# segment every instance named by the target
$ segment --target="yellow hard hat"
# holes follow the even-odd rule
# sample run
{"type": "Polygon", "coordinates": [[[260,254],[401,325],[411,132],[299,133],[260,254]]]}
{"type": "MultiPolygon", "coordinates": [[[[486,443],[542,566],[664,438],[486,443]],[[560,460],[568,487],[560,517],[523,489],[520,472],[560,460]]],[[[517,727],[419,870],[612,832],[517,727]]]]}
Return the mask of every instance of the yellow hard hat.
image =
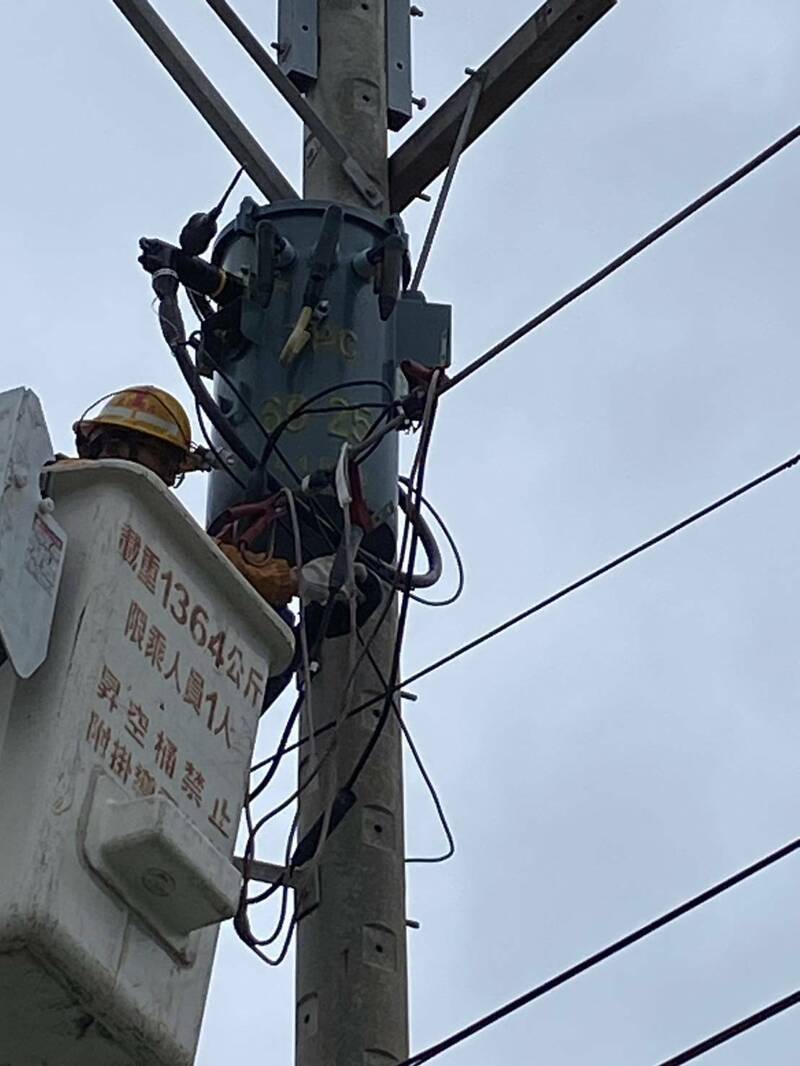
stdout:
{"type": "Polygon", "coordinates": [[[178,400],[166,391],[151,385],[144,385],[125,388],[109,397],[98,415],[89,419],[83,418],[75,424],[75,431],[79,438],[94,427],[111,426],[132,430],[140,434],[156,438],[174,446],[185,454],[189,453],[191,442],[191,428],[187,414],[178,400]]]}

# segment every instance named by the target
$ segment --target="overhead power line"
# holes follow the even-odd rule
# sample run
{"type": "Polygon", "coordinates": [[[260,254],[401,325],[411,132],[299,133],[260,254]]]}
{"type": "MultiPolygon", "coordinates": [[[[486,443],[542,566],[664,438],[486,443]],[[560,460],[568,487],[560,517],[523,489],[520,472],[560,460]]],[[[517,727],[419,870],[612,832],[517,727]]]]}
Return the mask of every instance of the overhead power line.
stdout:
{"type": "Polygon", "coordinates": [[[407,687],[513,627],[561,599],[594,581],[716,511],[768,481],[787,471],[800,462],[800,452],[789,459],[684,519],[554,593],[410,676],[401,682],[401,687],[407,687]]]}
{"type": "MultiPolygon", "coordinates": [[[[474,1022],[445,1039],[402,1062],[399,1066],[420,1066],[517,1011],[689,913],[791,855],[800,849],[800,837],[795,840],[639,928],[474,1022]]],[[[673,1066],[691,1059],[678,1056],[659,1066],[673,1066]]],[[[748,1019],[740,1025],[748,1029],[759,1022],[748,1019]]],[[[708,1051],[713,1045],[706,1041],[697,1047],[708,1051]]],[[[726,1040],[738,1034],[726,1029],[726,1040]]],[[[723,1042],[718,1036],[710,1039],[723,1042]]],[[[698,1050],[694,1057],[702,1053],[698,1050]]]]}
{"type": "Polygon", "coordinates": [[[710,1037],[689,1049],[660,1063],[659,1066],[680,1066],[696,1059],[719,1046],[737,1037],[800,1003],[800,989],[710,1037]]]}
{"type": "MultiPolygon", "coordinates": [[[[726,495],[573,582],[495,627],[470,641],[399,682],[394,688],[395,692],[404,689],[524,621],[549,606],[601,577],[761,485],[794,467],[800,460],[799,453],[726,495]]],[[[376,699],[359,705],[350,712],[351,717],[360,713],[375,705],[376,699]]],[[[284,750],[283,755],[307,743],[309,738],[306,736],[284,750]]],[[[316,730],[317,736],[333,728],[333,723],[326,723],[316,730]]],[[[273,762],[276,757],[270,757],[252,768],[257,770],[273,762]]]]}
{"type": "Polygon", "coordinates": [[[800,137],[799,124],[733,173],[656,228],[586,280],[571,290],[470,363],[446,382],[439,391],[444,393],[463,381],[558,313],[563,309],[598,285],[645,250],[764,164],[800,137]]]}

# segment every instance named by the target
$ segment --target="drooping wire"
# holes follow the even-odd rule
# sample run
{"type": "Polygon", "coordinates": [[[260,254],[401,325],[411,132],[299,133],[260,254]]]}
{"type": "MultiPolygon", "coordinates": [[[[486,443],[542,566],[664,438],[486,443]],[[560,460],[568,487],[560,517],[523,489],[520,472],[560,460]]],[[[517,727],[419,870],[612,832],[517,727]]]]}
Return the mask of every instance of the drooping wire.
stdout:
{"type": "MultiPolygon", "coordinates": [[[[407,687],[438,670],[553,604],[647,551],[761,485],[796,466],[800,461],[800,452],[770,470],[636,546],[552,594],[492,629],[477,637],[404,679],[394,686],[394,692],[407,687]]],[[[353,717],[376,704],[374,699],[355,707],[350,713],[353,717]]],[[[332,727],[329,723],[318,728],[318,736],[332,727]]],[[[300,747],[308,742],[308,737],[301,737],[294,747],[300,747]]]]}
{"type": "MultiPolygon", "coordinates": [[[[248,835],[244,851],[242,873],[243,877],[238,909],[234,921],[234,926],[238,936],[259,958],[271,965],[277,965],[284,958],[289,946],[294,926],[292,922],[285,944],[276,961],[260,949],[270,945],[279,938],[284,927],[288,910],[288,896],[290,889],[287,878],[274,884],[265,892],[256,897],[249,897],[251,866],[254,859],[257,831],[252,819],[252,802],[268,785],[277,772],[282,760],[283,752],[300,713],[305,693],[301,690],[287,718],[279,743],[277,753],[279,757],[275,760],[257,789],[249,792],[245,796],[244,811],[248,835]],[[260,940],[253,935],[247,909],[254,904],[263,902],[281,889],[281,900],[277,922],[272,934],[268,937],[260,940]]],[[[296,816],[287,838],[285,869],[287,868],[297,824],[296,816]]]]}
{"type": "MultiPolygon", "coordinates": [[[[421,496],[421,500],[424,507],[430,512],[444,536],[451,550],[457,569],[457,588],[450,596],[440,600],[431,600],[422,597],[418,594],[412,592],[412,599],[422,605],[434,607],[447,607],[458,601],[463,593],[466,581],[465,569],[460,552],[453,536],[441,515],[425,496],[421,496]]],[[[401,483],[408,485],[408,480],[400,476],[401,483]]]]}
{"type": "MultiPolygon", "coordinates": [[[[334,749],[339,728],[352,715],[346,712],[347,701],[343,698],[333,720],[315,731],[317,736],[334,729],[334,736],[307,776],[292,793],[260,818],[251,831],[251,837],[255,837],[266,824],[297,800],[318,775],[334,749]]],[[[338,792],[343,793],[351,792],[381,736],[393,703],[389,695],[369,737],[346,783],[338,792]]],[[[417,475],[419,470],[419,490],[424,473],[435,410],[435,390],[433,382],[428,395],[420,440],[411,473],[411,479],[417,489],[417,475]]],[[[347,692],[377,633],[385,621],[392,606],[393,597],[389,594],[367,643],[350,670],[344,689],[347,692]]],[[[411,538],[409,571],[404,576],[404,587],[409,589],[413,578],[411,571],[419,533],[410,513],[404,529],[403,544],[399,555],[402,559],[411,538]]],[[[396,681],[399,668],[399,657],[403,631],[400,622],[404,620],[402,605],[392,658],[392,678],[396,681]]],[[[276,764],[281,759],[274,757],[254,766],[254,771],[270,764],[269,777],[274,776],[276,764]]],[[[333,802],[327,805],[324,814],[326,824],[330,819],[333,802]]],[[[283,754],[295,749],[298,745],[286,745],[283,754]]],[[[319,832],[319,847],[324,841],[324,832],[319,832]]],[[[315,846],[315,855],[319,852],[315,846]]]]}
{"type": "Polygon", "coordinates": [[[409,511],[404,533],[404,543],[399,555],[400,561],[405,557],[408,535],[410,529],[410,544],[408,548],[408,565],[403,584],[396,634],[387,687],[380,715],[373,730],[343,787],[343,791],[352,793],[359,777],[368,763],[379,741],[388,720],[393,704],[393,696],[398,687],[400,657],[413,583],[414,566],[419,539],[419,527],[413,518],[421,507],[420,496],[423,490],[424,478],[436,410],[438,394],[439,374],[435,371],[427,391],[419,444],[410,476],[413,487],[409,494],[409,511]]]}
{"type": "MultiPolygon", "coordinates": [[[[800,849],[800,837],[672,909],[533,988],[439,1042],[403,1061],[399,1066],[421,1066],[480,1032],[628,948],[793,854],[800,849]]],[[[677,1062],[690,1060],[676,1059],[661,1066],[677,1066],[677,1062]]]]}
{"type": "MultiPolygon", "coordinates": [[[[391,695],[395,717],[417,767],[430,795],[448,844],[448,849],[443,855],[432,857],[405,857],[405,864],[430,864],[443,863],[455,855],[455,840],[438,793],[410,732],[395,698],[391,695]]],[[[371,651],[367,648],[367,657],[384,691],[384,696],[388,691],[388,682],[380,666],[371,651]]]]}
{"type": "MultiPolygon", "coordinates": [[[[325,388],[304,401],[280,422],[270,433],[261,426],[266,438],[265,448],[262,453],[260,462],[262,467],[266,466],[270,456],[280,438],[292,422],[308,414],[319,413],[308,409],[317,401],[344,390],[355,388],[380,388],[386,391],[389,397],[389,401],[385,406],[391,408],[394,404],[394,395],[387,383],[379,379],[356,379],[325,388]]],[[[354,410],[366,407],[374,408],[382,405],[368,404],[353,405],[354,410]]],[[[348,408],[336,408],[341,411],[348,408]]]]}

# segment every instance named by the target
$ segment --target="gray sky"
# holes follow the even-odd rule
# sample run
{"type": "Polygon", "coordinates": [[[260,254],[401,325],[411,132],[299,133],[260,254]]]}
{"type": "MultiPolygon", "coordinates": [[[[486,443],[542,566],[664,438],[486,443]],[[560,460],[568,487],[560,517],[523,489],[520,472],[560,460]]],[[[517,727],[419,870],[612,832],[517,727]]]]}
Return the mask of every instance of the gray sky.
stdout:
{"type": "MultiPolygon", "coordinates": [[[[423,927],[410,933],[412,1046],[420,1048],[796,835],[800,738],[797,537],[799,474],[794,471],[423,682],[408,720],[450,813],[459,851],[449,865],[410,868],[409,912],[423,927]]],[[[414,612],[405,657],[407,673],[800,449],[800,375],[796,331],[799,147],[795,147],[446,398],[436,429],[427,489],[452,526],[468,564],[468,592],[447,614],[414,612]]],[[[617,8],[465,157],[427,274],[427,295],[455,305],[457,365],[465,362],[800,120],[800,8],[794,0],[621,0],[617,8]]],[[[28,0],[8,14],[0,47],[5,149],[1,177],[5,312],[1,388],[27,384],[42,398],[57,448],[71,448],[70,426],[93,399],[125,383],[155,381],[184,395],[151,313],[149,284],[135,261],[139,235],[174,237],[188,214],[212,204],[234,170],[230,158],[107,0],[28,0]]],[[[797,857],[478,1037],[441,1060],[460,1066],[527,1063],[649,1066],[797,987],[797,857]]],[[[265,1064],[291,1061],[293,966],[268,971],[225,928],[197,1063],[214,1066],[258,1045],[265,1064]]],[[[199,0],[161,0],[160,9],[285,170],[299,184],[300,128],[199,0]]],[[[527,0],[432,2],[415,30],[415,90],[434,104],[532,11],[527,0]]],[[[787,1014],[706,1058],[716,1066],[795,1066],[800,1013],[787,1014]]],[[[408,837],[414,854],[441,847],[434,812],[408,767],[408,837]]],[[[239,9],[266,42],[275,36],[273,0],[240,0],[239,9]]],[[[418,250],[431,207],[419,203],[406,216],[418,250]]],[[[201,516],[204,487],[196,479],[182,497],[201,516]]]]}

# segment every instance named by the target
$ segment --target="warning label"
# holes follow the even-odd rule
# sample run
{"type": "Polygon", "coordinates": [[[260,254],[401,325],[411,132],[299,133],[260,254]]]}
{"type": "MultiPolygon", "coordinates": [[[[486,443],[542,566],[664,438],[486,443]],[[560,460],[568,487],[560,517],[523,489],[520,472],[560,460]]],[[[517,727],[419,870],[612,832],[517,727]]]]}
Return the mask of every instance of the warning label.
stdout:
{"type": "Polygon", "coordinates": [[[40,515],[35,514],[31,534],[26,548],[25,568],[49,595],[53,595],[56,589],[64,546],[63,540],[46,522],[40,515]]]}

